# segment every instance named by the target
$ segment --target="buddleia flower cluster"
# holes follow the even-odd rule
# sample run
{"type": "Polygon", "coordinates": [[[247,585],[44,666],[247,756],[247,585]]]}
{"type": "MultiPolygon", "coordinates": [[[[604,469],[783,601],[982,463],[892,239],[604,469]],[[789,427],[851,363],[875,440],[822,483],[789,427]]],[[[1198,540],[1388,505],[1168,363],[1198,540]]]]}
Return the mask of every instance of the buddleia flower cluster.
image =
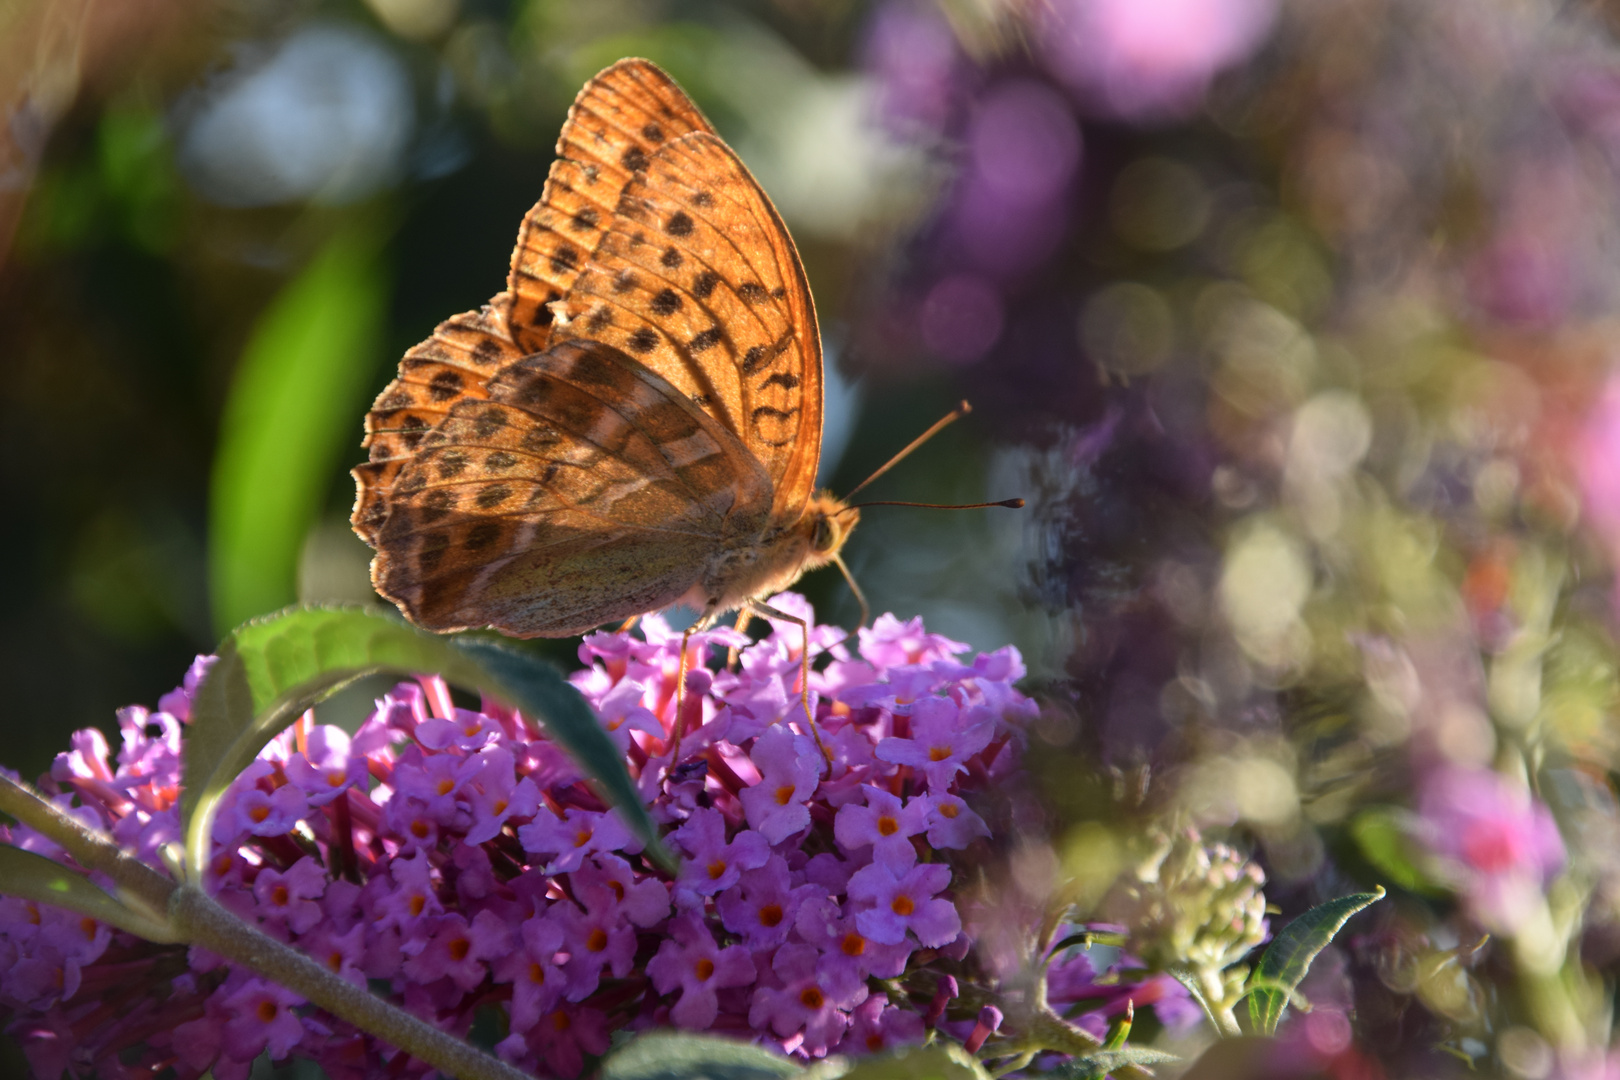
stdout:
{"type": "MultiPolygon", "coordinates": [[[[215,823],[207,885],[223,905],[357,985],[366,985],[450,1031],[482,1037],[504,1060],[538,1074],[572,1078],[607,1048],[612,1031],[672,1026],[756,1040],[802,1058],[869,1051],[923,1039],[930,1027],[978,1014],[981,1002],[949,999],[974,968],[956,899],[967,866],[992,854],[991,828],[979,811],[1017,766],[1032,702],[1013,687],[1025,670],[1012,647],[962,660],[965,646],[886,615],[850,642],[842,629],[815,625],[804,601],[786,594],[772,603],[810,621],[812,731],[798,694],[804,629],[780,622],[758,643],[728,627],[693,635],[686,694],[675,694],[681,636],[654,615],[634,633],[596,633],[584,638],[574,682],[594,708],[681,867],[675,875],[656,868],[619,814],[530,719],[486,700],[478,712],[457,707],[437,677],[397,685],[353,734],[306,719],[273,740],[223,797],[215,823]],[[682,712],[678,761],[673,736],[677,700],[682,712]]],[[[426,1067],[302,1002],[292,992],[197,948],[155,945],[46,906],[0,897],[0,1000],[38,1075],[147,1075],[165,1067],[180,1077],[245,1078],[258,1056],[312,1058],[334,1079],[423,1074],[426,1067]]],[[[177,840],[181,743],[205,657],[157,710],[123,709],[116,756],[96,729],[79,731],[44,783],[58,803],[157,866],[161,847],[177,840]]],[[[22,826],[8,842],[59,858],[59,849],[22,826]]]]}
{"type": "Polygon", "coordinates": [[[1225,844],[1205,842],[1196,830],[1188,828],[1175,832],[1155,831],[1148,855],[1119,880],[1105,904],[1109,919],[1128,927],[1132,952],[1155,970],[1186,969],[1217,974],[1233,966],[1268,939],[1269,929],[1264,892],[1265,874],[1258,865],[1225,844]]]}

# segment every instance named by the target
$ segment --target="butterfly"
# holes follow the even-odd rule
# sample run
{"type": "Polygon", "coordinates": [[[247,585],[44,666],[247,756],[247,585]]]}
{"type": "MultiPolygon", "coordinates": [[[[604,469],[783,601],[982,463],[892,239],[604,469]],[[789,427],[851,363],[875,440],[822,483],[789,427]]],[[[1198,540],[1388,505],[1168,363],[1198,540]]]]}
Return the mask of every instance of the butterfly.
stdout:
{"type": "Polygon", "coordinates": [[[679,603],[699,611],[698,628],[736,609],[799,621],[762,603],[813,568],[836,562],[860,511],[815,488],[823,414],[822,354],[815,309],[797,249],[766,192],[680,88],[646,59],[625,59],[600,72],[583,87],[569,112],[540,201],[523,220],[505,289],[480,310],[453,317],[407,353],[365,420],[369,460],[353,470],[358,492],[351,525],[373,549],[372,584],[416,624],[441,632],[488,626],[517,637],[565,637],[679,603]]]}

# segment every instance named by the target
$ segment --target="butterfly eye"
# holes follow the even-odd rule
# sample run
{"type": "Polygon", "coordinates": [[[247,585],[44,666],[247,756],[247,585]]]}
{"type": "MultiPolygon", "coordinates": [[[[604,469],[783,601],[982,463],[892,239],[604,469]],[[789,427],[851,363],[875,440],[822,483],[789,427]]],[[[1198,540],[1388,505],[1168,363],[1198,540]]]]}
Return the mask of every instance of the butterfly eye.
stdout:
{"type": "Polygon", "coordinates": [[[830,519],[823,517],[817,521],[812,540],[813,549],[818,553],[829,551],[836,546],[838,534],[830,519]]]}

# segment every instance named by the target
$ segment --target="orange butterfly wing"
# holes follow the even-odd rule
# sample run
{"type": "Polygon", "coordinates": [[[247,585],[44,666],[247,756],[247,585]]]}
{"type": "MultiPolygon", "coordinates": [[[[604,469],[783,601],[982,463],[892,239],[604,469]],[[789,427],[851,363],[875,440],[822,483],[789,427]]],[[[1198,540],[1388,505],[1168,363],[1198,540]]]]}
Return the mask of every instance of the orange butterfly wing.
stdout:
{"type": "Polygon", "coordinates": [[[695,585],[707,559],[731,537],[758,534],[769,515],[771,485],[758,463],[728,431],[646,367],[602,342],[563,342],[505,369],[488,384],[488,400],[464,400],[426,437],[391,489],[389,512],[377,533],[374,583],[426,627],[443,630],[491,625],[518,636],[560,636],[583,632],[602,623],[670,605],[695,585]]]}
{"type": "Polygon", "coordinates": [[[712,126],[680,88],[660,69],[643,59],[624,59],[597,74],[578,94],[559,136],[555,159],[538,204],[525,217],[512,258],[507,290],[512,298],[509,320],[512,338],[527,352],[537,352],[549,345],[552,314],[546,305],[567,296],[614,216],[623,189],[665,143],[691,132],[713,132],[712,126]]]}
{"type": "Polygon", "coordinates": [[[784,524],[798,520],[811,494],[819,461],[823,400],[821,347],[813,303],[798,254],[776,210],[746,167],[716,134],[695,133],[673,141],[653,155],[645,174],[627,183],[609,228],[566,299],[567,323],[555,328],[557,339],[580,337],[611,342],[648,366],[726,425],[761,462],[775,487],[773,517],[784,524]]]}
{"type": "Polygon", "coordinates": [[[422,438],[461,398],[483,399],[483,384],[500,367],[550,344],[552,315],[546,305],[568,293],[605,228],[629,179],[667,140],[689,132],[714,130],[696,107],[663,71],[644,59],[629,58],[606,68],[581,88],[560,134],[554,160],[540,200],[524,218],[512,257],[508,286],[482,309],[449,319],[402,359],[398,377],[382,391],[367,418],[364,446],[370,450],[370,461],[354,471],[361,488],[352,521],[358,533],[371,544],[386,512],[385,493],[422,438]]]}
{"type": "Polygon", "coordinates": [[[571,111],[541,203],[524,219],[507,289],[482,310],[450,320],[410,353],[366,420],[371,460],[357,469],[356,531],[379,551],[372,570],[375,586],[424,626],[444,630],[490,625],[521,636],[570,634],[701,593],[700,603],[749,595],[730,565],[751,565],[749,581],[797,577],[800,564],[784,542],[805,511],[818,463],[822,416],[821,352],[814,309],[796,248],[764,191],[673,82],[647,61],[617,63],[585,86],[571,111]]]}

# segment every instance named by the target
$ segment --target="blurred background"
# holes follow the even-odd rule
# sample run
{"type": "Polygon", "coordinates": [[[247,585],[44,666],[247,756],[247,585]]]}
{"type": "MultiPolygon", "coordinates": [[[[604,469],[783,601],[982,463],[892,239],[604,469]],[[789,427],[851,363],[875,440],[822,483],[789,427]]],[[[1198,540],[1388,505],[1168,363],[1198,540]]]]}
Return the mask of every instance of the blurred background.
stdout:
{"type": "MultiPolygon", "coordinates": [[[[983,650],[1016,643],[1045,709],[1031,736],[1042,829],[1065,873],[1107,877],[1122,820],[1172,817],[1233,838],[1263,862],[1284,913],[1378,881],[1395,891],[1378,922],[1323,964],[1318,1015],[1356,1020],[1301,1029],[1301,1070],[1330,1076],[1614,1076],[1611,978],[1620,954],[1614,557],[1620,550],[1620,10],[1600,3],[1385,0],[301,0],[16,0],[0,9],[0,488],[4,493],[0,664],[12,689],[5,764],[35,775],[76,729],[161,694],[235,622],[297,600],[367,600],[367,550],[347,528],[364,411],[406,348],[501,289],[517,225],[540,191],[567,105],[589,75],[623,55],[651,57],[687,89],[770,191],[802,251],[823,323],[830,382],[823,482],[845,492],[962,397],[976,409],[870,490],[872,497],[950,502],[1024,495],[1026,511],[868,510],[845,555],[874,604],[983,650]]],[[[824,618],[853,625],[857,606],[832,572],[802,583],[824,618]]]]}

